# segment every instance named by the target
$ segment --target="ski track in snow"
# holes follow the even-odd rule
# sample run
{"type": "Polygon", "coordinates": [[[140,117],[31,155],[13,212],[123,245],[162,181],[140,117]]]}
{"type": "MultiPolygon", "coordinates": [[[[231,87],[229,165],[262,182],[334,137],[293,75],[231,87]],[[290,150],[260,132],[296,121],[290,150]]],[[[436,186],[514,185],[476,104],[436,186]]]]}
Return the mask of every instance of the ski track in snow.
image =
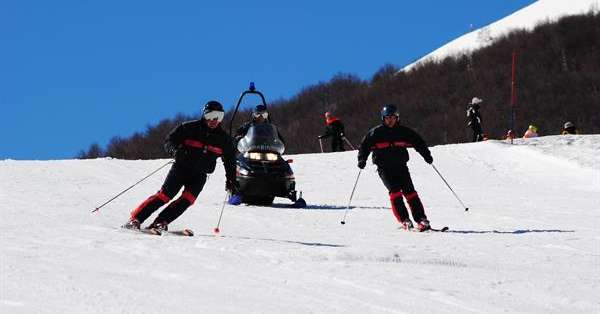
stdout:
{"type": "Polygon", "coordinates": [[[600,287],[600,167],[600,134],[567,137],[551,136],[509,144],[499,141],[431,147],[436,166],[470,209],[466,213],[435,172],[412,150],[409,166],[416,187],[434,227],[451,226],[447,233],[417,233],[401,231],[389,208],[389,197],[370,162],[362,174],[344,226],[340,224],[356,175],[356,152],[293,155],[297,185],[310,205],[304,210],[285,207],[290,201],[278,198],[274,207],[226,206],[219,236],[212,234],[224,196],[224,174],[220,164],[193,207],[171,225],[173,229],[190,228],[195,231],[195,237],[153,236],[119,229],[129,216],[128,212],[160,187],[168,166],[94,214],[89,213],[97,206],[163,164],[167,160],[129,161],[111,159],[40,161],[0,161],[0,313],[206,313],[210,312],[231,313],[485,313],[526,312],[531,313],[600,312],[600,303],[595,293],[600,287]]]}

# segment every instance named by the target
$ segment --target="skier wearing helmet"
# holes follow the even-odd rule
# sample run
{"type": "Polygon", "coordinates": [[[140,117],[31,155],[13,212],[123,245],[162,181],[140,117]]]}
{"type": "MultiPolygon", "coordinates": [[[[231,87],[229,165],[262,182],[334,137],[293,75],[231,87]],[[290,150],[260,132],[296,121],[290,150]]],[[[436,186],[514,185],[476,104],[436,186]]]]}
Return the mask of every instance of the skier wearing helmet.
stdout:
{"type": "Polygon", "coordinates": [[[158,234],[168,230],[168,225],[182,214],[188,207],[192,205],[203,188],[208,174],[215,170],[216,159],[220,157],[223,161],[226,177],[226,189],[233,193],[238,191],[236,179],[235,152],[231,138],[220,126],[224,116],[223,106],[218,101],[209,101],[204,106],[203,115],[200,120],[187,121],[172,130],[166,139],[165,149],[175,160],[160,190],[148,198],[132,211],[130,219],[122,228],[139,230],[142,223],[154,212],[164,205],[170,203],[147,228],[158,234]],[[174,198],[183,186],[184,190],[179,199],[169,202],[174,198]]]}
{"type": "Polygon", "coordinates": [[[479,112],[480,106],[479,104],[483,102],[479,97],[474,97],[467,107],[467,112],[466,114],[468,119],[467,124],[471,128],[473,132],[473,136],[472,141],[474,142],[483,141],[483,132],[481,124],[482,120],[481,116],[479,112]]]}
{"type": "Polygon", "coordinates": [[[397,109],[394,105],[385,105],[381,111],[381,124],[369,130],[362,140],[358,155],[358,167],[363,170],[369,155],[373,151],[372,161],[376,165],[379,176],[388,190],[394,216],[401,224],[404,229],[408,230],[413,228],[413,224],[409,217],[403,198],[407,201],[418,230],[422,232],[431,228],[419,196],[415,190],[407,164],[409,157],[407,147],[414,147],[427,163],[431,164],[433,159],[425,142],[418,133],[407,127],[400,125],[397,109]]]}
{"type": "MultiPolygon", "coordinates": [[[[235,137],[236,141],[238,141],[246,135],[251,127],[256,124],[271,123],[267,109],[265,105],[261,104],[252,109],[252,113],[251,120],[245,123],[237,129],[235,137]]],[[[278,137],[284,144],[285,142],[278,130],[278,137]]]]}

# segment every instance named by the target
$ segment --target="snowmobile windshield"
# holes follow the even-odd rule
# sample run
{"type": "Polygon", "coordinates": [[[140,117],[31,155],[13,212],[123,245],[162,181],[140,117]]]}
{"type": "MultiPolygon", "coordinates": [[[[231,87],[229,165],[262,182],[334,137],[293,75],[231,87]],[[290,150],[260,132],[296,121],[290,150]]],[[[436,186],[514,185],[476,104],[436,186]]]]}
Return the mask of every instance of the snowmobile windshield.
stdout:
{"type": "Polygon", "coordinates": [[[273,124],[267,123],[260,124],[256,124],[250,127],[245,137],[242,138],[238,143],[237,148],[241,153],[250,152],[271,152],[281,154],[283,154],[285,148],[283,143],[279,138],[277,128],[273,124]]]}

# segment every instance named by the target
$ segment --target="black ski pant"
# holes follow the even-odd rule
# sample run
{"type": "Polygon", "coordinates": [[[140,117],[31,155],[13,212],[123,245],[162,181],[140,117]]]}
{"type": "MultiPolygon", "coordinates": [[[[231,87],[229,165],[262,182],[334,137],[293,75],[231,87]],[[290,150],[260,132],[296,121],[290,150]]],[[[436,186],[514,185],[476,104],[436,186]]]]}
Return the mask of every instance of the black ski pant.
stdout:
{"type": "Polygon", "coordinates": [[[483,132],[482,128],[480,124],[474,124],[471,126],[473,133],[473,140],[471,141],[476,142],[483,141],[483,132]]]}
{"type": "Polygon", "coordinates": [[[332,138],[331,145],[332,152],[343,151],[344,151],[343,141],[342,137],[337,136],[333,136],[332,138]]]}
{"type": "Polygon", "coordinates": [[[408,167],[404,164],[390,169],[378,168],[378,173],[384,184],[388,190],[392,207],[392,211],[396,219],[400,222],[408,220],[409,216],[407,209],[404,203],[404,199],[406,199],[411,211],[413,219],[417,223],[427,219],[422,203],[417,193],[414,188],[408,167]]]}
{"type": "Polygon", "coordinates": [[[179,167],[176,163],[171,168],[162,186],[160,191],[148,198],[131,213],[131,218],[143,222],[154,212],[174,198],[183,186],[184,190],[180,197],[173,201],[163,210],[159,214],[154,222],[165,222],[169,224],[181,215],[188,207],[192,205],[203,188],[207,178],[206,173],[190,171],[189,169],[179,167]]]}

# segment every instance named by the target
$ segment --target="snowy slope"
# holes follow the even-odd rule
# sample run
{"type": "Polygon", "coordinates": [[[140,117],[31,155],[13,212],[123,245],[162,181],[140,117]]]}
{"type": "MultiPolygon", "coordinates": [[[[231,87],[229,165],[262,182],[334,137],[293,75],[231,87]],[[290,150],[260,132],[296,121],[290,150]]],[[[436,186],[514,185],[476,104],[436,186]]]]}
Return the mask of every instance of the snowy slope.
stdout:
{"type": "Polygon", "coordinates": [[[166,168],[95,214],[89,214],[92,209],[167,161],[138,161],[111,160],[0,161],[0,313],[466,313],[600,313],[600,177],[600,135],[544,137],[511,145],[498,141],[432,147],[436,166],[471,210],[465,213],[432,168],[414,153],[409,164],[416,185],[433,226],[449,225],[450,233],[412,233],[398,230],[384,188],[370,164],[362,174],[346,225],[339,224],[356,176],[356,152],[300,155],[293,157],[298,184],[310,206],[306,209],[286,209],[287,200],[278,199],[278,207],[226,206],[219,236],[212,234],[224,195],[222,168],[212,175],[197,202],[171,228],[193,227],[197,237],[153,236],[119,230],[133,207],[159,188],[166,173],[166,168]]]}
{"type": "Polygon", "coordinates": [[[502,19],[481,28],[468,33],[444,45],[402,69],[401,71],[408,71],[416,65],[429,60],[439,60],[443,58],[461,53],[466,53],[486,46],[492,43],[494,39],[511,31],[519,29],[531,29],[541,22],[554,21],[564,16],[570,15],[583,14],[592,11],[598,12],[600,8],[600,0],[540,0],[502,19]]]}

